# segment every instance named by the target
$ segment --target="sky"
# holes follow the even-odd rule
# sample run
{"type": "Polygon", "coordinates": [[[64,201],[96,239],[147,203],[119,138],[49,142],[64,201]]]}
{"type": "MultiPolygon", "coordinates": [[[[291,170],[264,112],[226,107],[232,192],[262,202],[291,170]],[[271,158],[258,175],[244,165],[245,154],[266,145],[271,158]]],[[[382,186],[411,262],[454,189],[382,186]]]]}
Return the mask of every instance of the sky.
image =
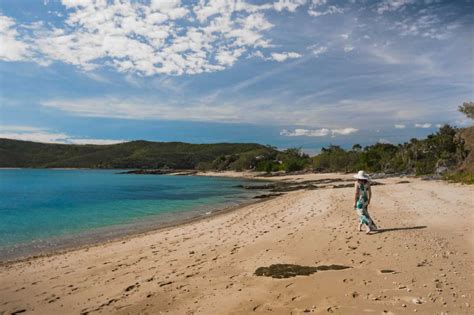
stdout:
{"type": "Polygon", "coordinates": [[[311,154],[330,144],[350,147],[356,143],[367,145],[379,142],[395,144],[433,133],[445,122],[462,128],[473,123],[456,110],[461,103],[474,100],[473,1],[409,0],[353,1],[319,0],[216,0],[212,1],[150,0],[133,1],[93,0],[0,0],[0,137],[51,143],[92,144],[107,144],[141,139],[153,141],[180,141],[196,143],[232,142],[255,142],[280,148],[299,147],[311,154]]]}

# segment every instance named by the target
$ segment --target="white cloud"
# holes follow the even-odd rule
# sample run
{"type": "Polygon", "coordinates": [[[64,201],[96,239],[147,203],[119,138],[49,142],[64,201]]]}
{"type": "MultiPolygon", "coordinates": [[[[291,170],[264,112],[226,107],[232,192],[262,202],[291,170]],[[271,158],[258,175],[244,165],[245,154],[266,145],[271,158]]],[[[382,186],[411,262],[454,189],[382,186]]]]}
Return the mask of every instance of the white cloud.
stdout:
{"type": "MultiPolygon", "coordinates": [[[[57,61],[73,65],[84,71],[90,71],[100,67],[111,67],[120,72],[149,76],[158,74],[179,75],[221,71],[233,66],[239,60],[257,56],[264,60],[281,62],[302,56],[296,52],[285,53],[272,51],[280,43],[274,43],[271,37],[274,26],[270,21],[272,13],[284,11],[292,13],[304,6],[308,14],[314,16],[343,13],[343,9],[332,5],[326,0],[281,0],[256,4],[242,0],[220,0],[189,2],[178,0],[123,1],[63,0],[62,4],[67,8],[63,23],[45,23],[38,21],[27,24],[19,24],[9,17],[0,16],[0,59],[10,61],[30,60],[45,66],[57,61]]],[[[443,39],[459,26],[461,22],[445,23],[432,11],[410,15],[396,21],[390,21],[389,27],[403,36],[414,36],[443,39]]],[[[374,7],[380,13],[402,10],[415,0],[385,0],[374,7]]],[[[366,51],[393,64],[399,63],[399,57],[387,51],[375,48],[366,51]]],[[[357,43],[357,30],[353,31],[354,43],[342,45],[345,52],[351,52],[357,43]]],[[[313,49],[313,54],[317,56],[327,51],[327,46],[313,49]]],[[[346,41],[350,34],[339,34],[346,41]]]]}
{"type": "Polygon", "coordinates": [[[328,51],[328,47],[326,46],[320,46],[316,44],[308,47],[308,48],[312,53],[314,56],[318,57],[323,54],[327,52],[328,51]]]}
{"type": "Polygon", "coordinates": [[[270,59],[279,62],[283,62],[289,59],[294,59],[302,57],[302,55],[298,53],[294,52],[284,52],[282,53],[272,53],[270,59]]]}
{"type": "Polygon", "coordinates": [[[46,107],[53,108],[67,112],[77,116],[94,117],[106,117],[126,119],[148,120],[148,119],[171,120],[208,121],[238,121],[242,116],[240,112],[241,107],[230,105],[222,105],[218,106],[202,103],[183,104],[169,103],[165,104],[139,99],[98,98],[89,98],[91,99],[67,100],[52,100],[43,102],[40,104],[46,107]]]}
{"type": "Polygon", "coordinates": [[[431,127],[433,125],[429,123],[425,123],[421,124],[417,123],[413,126],[416,128],[422,128],[426,129],[431,127]]]}
{"type": "Polygon", "coordinates": [[[333,135],[339,134],[340,135],[348,135],[354,133],[358,131],[358,129],[354,128],[342,128],[340,129],[332,129],[331,131],[333,135]]]}
{"type": "Polygon", "coordinates": [[[121,140],[101,139],[80,138],[68,138],[64,141],[66,142],[61,142],[59,143],[76,144],[82,145],[86,144],[101,145],[105,145],[121,143],[126,142],[126,140],[121,140]]]}
{"type": "Polygon", "coordinates": [[[233,50],[235,51],[227,50],[223,50],[219,51],[216,57],[216,59],[219,63],[220,64],[226,66],[232,66],[235,62],[241,55],[244,51],[243,49],[233,50]]]}
{"type": "MultiPolygon", "coordinates": [[[[220,71],[232,66],[241,58],[245,58],[254,54],[260,49],[269,49],[274,46],[267,36],[268,32],[274,25],[268,21],[265,13],[272,10],[293,12],[299,7],[306,3],[306,0],[280,0],[272,4],[251,4],[244,1],[228,1],[224,0],[202,1],[196,4],[184,4],[179,0],[153,0],[149,2],[115,2],[84,0],[62,0],[63,5],[68,9],[64,25],[43,24],[35,22],[31,24],[17,25],[13,19],[2,16],[0,20],[0,34],[2,42],[0,49],[0,59],[9,61],[28,60],[46,65],[56,61],[73,65],[85,71],[90,71],[102,66],[112,67],[120,72],[131,73],[148,76],[159,74],[178,75],[220,71]],[[19,28],[28,29],[28,32],[18,33],[19,28]]],[[[275,53],[267,52],[271,57],[263,59],[282,62],[286,60],[301,57],[297,52],[275,53]]]]}
{"type": "Polygon", "coordinates": [[[392,29],[396,30],[401,36],[416,36],[440,40],[448,38],[460,25],[457,21],[453,22],[447,22],[441,19],[435,12],[427,11],[426,13],[419,15],[408,16],[400,20],[394,22],[392,29]]]}
{"type": "Polygon", "coordinates": [[[382,14],[386,12],[390,12],[404,9],[405,6],[415,3],[415,0],[385,0],[378,4],[377,9],[377,13],[382,14]]]}
{"type": "Polygon", "coordinates": [[[94,144],[98,145],[113,144],[125,142],[125,140],[97,139],[81,138],[74,137],[64,133],[51,131],[46,128],[35,127],[31,126],[13,125],[0,125],[0,138],[46,143],[76,144],[94,144]]]}
{"type": "Polygon", "coordinates": [[[328,6],[328,8],[327,9],[323,11],[319,11],[312,9],[308,10],[308,14],[314,17],[315,17],[334,14],[338,13],[342,13],[345,12],[340,8],[335,6],[328,6]]]}
{"type": "Polygon", "coordinates": [[[283,129],[280,133],[280,135],[291,137],[307,136],[308,137],[322,137],[327,136],[330,134],[330,130],[326,128],[321,128],[323,129],[308,130],[310,129],[296,129],[293,131],[288,131],[287,129],[283,129]]]}
{"type": "Polygon", "coordinates": [[[354,133],[358,131],[358,129],[352,128],[329,129],[328,128],[314,129],[306,129],[298,128],[293,131],[288,131],[287,129],[283,129],[280,133],[280,135],[291,137],[307,136],[308,137],[322,137],[330,135],[334,136],[339,135],[348,135],[354,133]]]}
{"type": "Polygon", "coordinates": [[[397,129],[405,129],[406,127],[406,125],[404,124],[396,124],[393,126],[397,129]]]}
{"type": "Polygon", "coordinates": [[[299,7],[305,4],[306,4],[307,1],[305,0],[277,0],[273,5],[276,11],[277,10],[278,11],[287,10],[291,12],[293,12],[299,7]]]}
{"type": "Polygon", "coordinates": [[[14,20],[6,16],[0,15],[0,60],[11,61],[19,61],[27,59],[30,55],[28,51],[28,44],[27,44],[19,39],[19,34],[15,28],[16,24],[14,20]]]}
{"type": "Polygon", "coordinates": [[[334,5],[330,5],[325,8],[322,8],[327,4],[327,0],[312,0],[309,5],[308,11],[307,11],[310,16],[317,17],[321,16],[334,14],[339,13],[343,13],[343,9],[334,5]]]}
{"type": "Polygon", "coordinates": [[[343,49],[344,51],[345,52],[350,52],[354,50],[354,46],[350,45],[346,45],[346,47],[345,45],[343,49]]]}
{"type": "Polygon", "coordinates": [[[0,138],[12,139],[25,141],[29,141],[45,143],[64,143],[64,141],[68,136],[62,133],[55,133],[44,131],[38,131],[36,132],[0,132],[0,138]]]}
{"type": "MultiPolygon", "coordinates": [[[[277,75],[281,71],[279,66],[270,71],[263,73],[259,76],[250,78],[230,87],[225,91],[221,92],[217,91],[198,97],[190,98],[177,95],[166,99],[158,100],[152,97],[130,97],[126,98],[110,96],[94,98],[64,99],[52,99],[43,101],[39,104],[48,108],[65,112],[75,116],[115,118],[140,120],[198,121],[207,122],[214,121],[225,122],[254,123],[259,124],[263,121],[270,125],[279,125],[302,126],[315,125],[326,126],[329,121],[334,128],[347,125],[347,117],[351,117],[351,127],[359,128],[367,125],[367,118],[374,125],[397,124],[401,121],[425,119],[432,116],[432,111],[406,99],[390,101],[383,97],[369,100],[353,100],[347,99],[336,102],[322,102],[317,99],[323,97],[327,91],[313,92],[309,98],[302,97],[298,98],[284,91],[273,90],[268,92],[266,96],[257,97],[239,93],[243,89],[257,83],[265,78],[277,75]],[[371,112],[370,119],[365,113],[371,112]],[[283,93],[288,98],[282,99],[283,93]]],[[[283,65],[289,70],[292,63],[299,64],[303,57],[283,65]]],[[[352,130],[335,129],[335,134],[345,134],[352,130]]]]}
{"type": "Polygon", "coordinates": [[[86,7],[91,5],[95,2],[92,0],[62,0],[62,4],[67,8],[72,9],[70,8],[82,7],[86,7]]]}
{"type": "Polygon", "coordinates": [[[85,75],[89,78],[95,81],[102,83],[111,84],[112,82],[112,81],[105,77],[97,73],[91,72],[86,72],[85,75]]]}
{"type": "Polygon", "coordinates": [[[32,126],[18,125],[1,125],[0,123],[0,132],[19,132],[17,131],[23,132],[27,132],[42,131],[45,129],[43,128],[36,127],[32,126]]]}
{"type": "Polygon", "coordinates": [[[385,63],[394,65],[399,64],[408,63],[409,61],[395,52],[395,51],[374,45],[370,45],[365,47],[365,52],[375,57],[381,61],[385,63]]]}

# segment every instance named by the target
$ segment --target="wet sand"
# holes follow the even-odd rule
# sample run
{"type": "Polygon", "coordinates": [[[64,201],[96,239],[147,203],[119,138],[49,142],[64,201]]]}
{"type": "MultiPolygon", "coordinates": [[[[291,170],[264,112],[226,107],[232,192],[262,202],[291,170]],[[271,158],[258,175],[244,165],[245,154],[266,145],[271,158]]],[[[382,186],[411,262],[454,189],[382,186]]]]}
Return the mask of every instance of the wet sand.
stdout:
{"type": "MultiPolygon", "coordinates": [[[[435,181],[422,180],[393,178],[381,180],[385,185],[373,186],[374,198],[369,211],[381,229],[379,233],[371,235],[356,231],[357,219],[353,209],[353,188],[305,190],[290,192],[281,196],[203,220],[191,222],[150,233],[47,257],[41,257],[0,267],[0,315],[22,311],[39,314],[97,313],[132,314],[301,314],[305,313],[368,314],[400,314],[416,312],[422,314],[472,314],[474,286],[474,187],[435,181]],[[308,269],[315,272],[281,279],[255,275],[256,270],[274,264],[292,264],[311,267],[335,264],[351,268],[337,270],[308,269]]],[[[320,175],[310,174],[290,178],[300,180],[347,175],[320,175]]],[[[284,176],[274,180],[288,180],[284,176]]]]}

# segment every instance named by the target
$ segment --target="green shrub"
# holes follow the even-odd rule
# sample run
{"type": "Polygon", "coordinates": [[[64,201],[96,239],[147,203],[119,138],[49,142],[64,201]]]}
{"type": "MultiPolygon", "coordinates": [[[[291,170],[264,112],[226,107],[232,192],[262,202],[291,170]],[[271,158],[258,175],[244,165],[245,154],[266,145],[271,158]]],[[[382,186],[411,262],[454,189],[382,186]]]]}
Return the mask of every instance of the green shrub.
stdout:
{"type": "Polygon", "coordinates": [[[284,163],[284,168],[286,172],[293,172],[302,170],[305,168],[306,162],[305,160],[293,158],[288,160],[284,163]]]}
{"type": "Polygon", "coordinates": [[[447,180],[453,182],[457,182],[465,184],[474,185],[474,173],[464,172],[452,172],[450,173],[449,173],[444,176],[445,180],[447,180]]]}

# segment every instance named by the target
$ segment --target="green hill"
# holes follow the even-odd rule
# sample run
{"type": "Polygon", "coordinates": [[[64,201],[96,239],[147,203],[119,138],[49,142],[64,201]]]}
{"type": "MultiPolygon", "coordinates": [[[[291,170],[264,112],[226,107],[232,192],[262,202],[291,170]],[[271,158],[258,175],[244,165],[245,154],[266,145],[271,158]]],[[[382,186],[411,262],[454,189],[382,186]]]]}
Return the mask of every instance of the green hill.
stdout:
{"type": "Polygon", "coordinates": [[[229,143],[207,144],[193,144],[178,142],[159,142],[135,141],[110,145],[83,145],[61,144],[50,144],[4,139],[0,139],[0,167],[64,168],[160,168],[167,167],[177,169],[192,169],[204,166],[210,167],[218,161],[227,161],[234,168],[251,168],[255,162],[256,156],[274,154],[275,149],[257,144],[229,143]]]}

